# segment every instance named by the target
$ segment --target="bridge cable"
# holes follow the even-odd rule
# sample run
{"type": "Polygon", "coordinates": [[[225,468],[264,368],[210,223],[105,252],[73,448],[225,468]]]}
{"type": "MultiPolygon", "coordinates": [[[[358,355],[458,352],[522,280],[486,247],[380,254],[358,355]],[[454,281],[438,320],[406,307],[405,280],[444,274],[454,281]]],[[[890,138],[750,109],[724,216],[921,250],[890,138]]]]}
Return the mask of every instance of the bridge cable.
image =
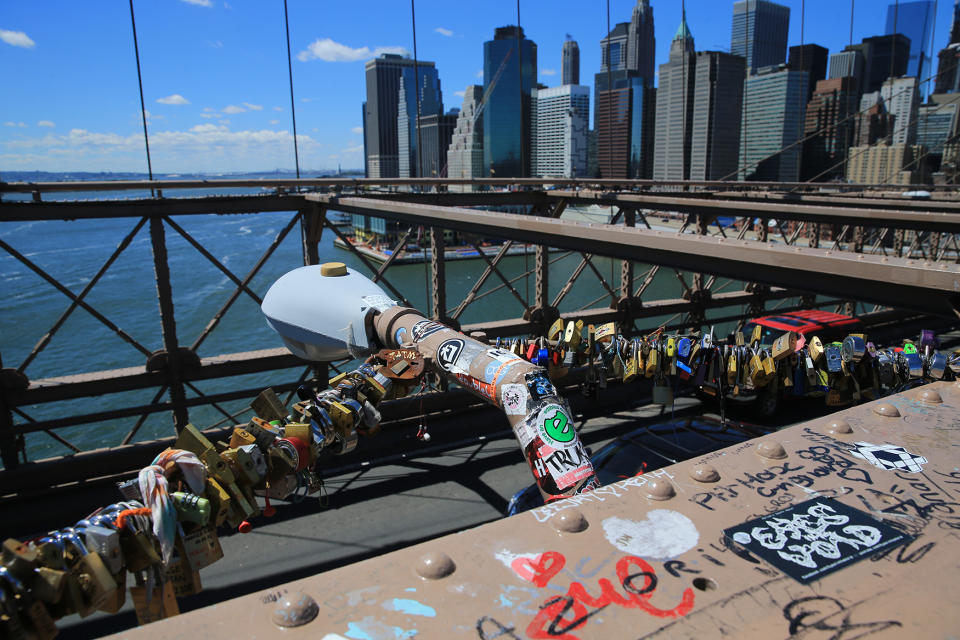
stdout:
{"type": "MultiPolygon", "coordinates": [[[[295,158],[295,164],[296,176],[299,181],[300,177],[300,170],[298,148],[296,126],[294,92],[292,72],[291,54],[287,0],[284,0],[284,17],[286,33],[287,58],[291,108],[291,113],[293,132],[293,142],[295,158]]],[[[301,186],[297,185],[297,191],[299,192],[301,186]]]]}
{"type": "MultiPolygon", "coordinates": [[[[143,128],[149,179],[152,183],[153,179],[152,167],[148,136],[147,121],[142,84],[141,66],[139,56],[137,36],[134,13],[133,0],[129,0],[130,13],[134,44],[136,62],[143,128]]],[[[155,197],[155,191],[151,186],[151,197],[155,197]]]]}

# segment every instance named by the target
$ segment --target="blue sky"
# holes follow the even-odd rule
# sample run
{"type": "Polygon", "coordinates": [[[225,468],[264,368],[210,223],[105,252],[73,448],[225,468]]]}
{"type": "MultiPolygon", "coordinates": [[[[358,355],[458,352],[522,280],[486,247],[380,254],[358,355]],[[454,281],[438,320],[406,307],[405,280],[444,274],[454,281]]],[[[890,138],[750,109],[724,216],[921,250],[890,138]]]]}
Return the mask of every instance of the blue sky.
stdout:
{"type": "MultiPolygon", "coordinates": [[[[259,171],[293,167],[291,115],[282,0],[134,0],[154,171],[161,173],[259,171]]],[[[84,171],[146,171],[128,2],[118,1],[0,0],[0,63],[7,73],[0,103],[0,172],[13,170],[84,171]]],[[[361,104],[365,96],[364,62],[380,51],[413,52],[410,3],[401,1],[288,0],[295,97],[301,165],[304,169],[362,168],[361,104]]],[[[486,3],[416,0],[418,57],[437,62],[446,109],[459,106],[465,85],[482,82],[482,45],[498,26],[516,23],[516,1],[492,0],[486,3]]],[[[582,84],[590,85],[599,67],[599,44],[607,25],[606,1],[597,0],[521,0],[521,25],[538,46],[539,81],[551,87],[559,84],[561,46],[567,32],[580,42],[582,84]]],[[[819,43],[834,52],[848,44],[851,6],[846,0],[806,0],[802,41],[819,43]]],[[[728,50],[733,0],[688,0],[688,21],[698,50],[728,50]]],[[[657,35],[657,64],[664,62],[682,11],[678,0],[652,0],[657,35]]],[[[884,32],[887,1],[855,0],[854,41],[884,32]]],[[[949,0],[939,0],[934,39],[934,56],[948,41],[953,6],[949,0]]],[[[786,0],[791,9],[790,45],[801,43],[801,0],[786,0]]],[[[629,20],[634,1],[610,0],[610,24],[629,20]]]]}

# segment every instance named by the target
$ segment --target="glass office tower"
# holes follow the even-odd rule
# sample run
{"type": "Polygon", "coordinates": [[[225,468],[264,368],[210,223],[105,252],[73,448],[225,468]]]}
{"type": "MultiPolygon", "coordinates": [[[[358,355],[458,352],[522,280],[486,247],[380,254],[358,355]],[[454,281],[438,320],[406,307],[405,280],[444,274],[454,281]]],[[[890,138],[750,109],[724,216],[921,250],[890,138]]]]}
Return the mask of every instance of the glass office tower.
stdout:
{"type": "Polygon", "coordinates": [[[484,91],[490,91],[483,110],[484,166],[486,175],[493,177],[526,177],[530,175],[531,159],[531,92],[537,85],[537,49],[535,43],[524,37],[522,28],[514,26],[496,28],[494,39],[484,43],[484,91]]]}

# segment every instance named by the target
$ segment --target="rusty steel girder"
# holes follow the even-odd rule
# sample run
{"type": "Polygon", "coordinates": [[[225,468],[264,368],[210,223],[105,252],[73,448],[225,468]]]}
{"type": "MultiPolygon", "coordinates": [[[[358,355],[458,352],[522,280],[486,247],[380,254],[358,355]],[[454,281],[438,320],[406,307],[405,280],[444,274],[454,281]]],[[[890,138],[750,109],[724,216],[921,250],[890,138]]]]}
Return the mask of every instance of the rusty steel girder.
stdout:
{"type": "Polygon", "coordinates": [[[948,316],[955,315],[960,288],[960,269],[957,265],[826,250],[777,245],[749,241],[566,221],[549,218],[361,198],[310,194],[306,198],[345,212],[378,215],[415,224],[444,224],[447,228],[481,234],[500,235],[563,249],[570,249],[744,280],[788,287],[803,291],[854,298],[870,302],[948,316]]]}
{"type": "Polygon", "coordinates": [[[342,639],[396,637],[453,638],[708,638],[722,635],[740,638],[809,637],[949,637],[960,625],[960,609],[954,606],[954,572],[960,569],[960,476],[953,451],[960,443],[956,417],[960,408],[960,385],[942,382],[886,398],[611,485],[467,531],[123,632],[124,637],[226,636],[342,639]]]}

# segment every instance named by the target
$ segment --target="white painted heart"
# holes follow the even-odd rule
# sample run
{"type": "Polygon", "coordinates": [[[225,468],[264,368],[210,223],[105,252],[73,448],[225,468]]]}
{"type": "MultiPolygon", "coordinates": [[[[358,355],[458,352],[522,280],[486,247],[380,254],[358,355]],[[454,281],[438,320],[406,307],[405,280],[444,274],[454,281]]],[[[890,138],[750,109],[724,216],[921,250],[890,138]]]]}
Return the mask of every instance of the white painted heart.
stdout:
{"type": "Polygon", "coordinates": [[[675,557],[696,546],[699,539],[699,532],[692,520],[678,512],[666,509],[656,509],[647,513],[646,519],[637,521],[615,517],[606,518],[602,524],[605,536],[612,545],[623,552],[643,558],[664,561],[675,557]]]}

